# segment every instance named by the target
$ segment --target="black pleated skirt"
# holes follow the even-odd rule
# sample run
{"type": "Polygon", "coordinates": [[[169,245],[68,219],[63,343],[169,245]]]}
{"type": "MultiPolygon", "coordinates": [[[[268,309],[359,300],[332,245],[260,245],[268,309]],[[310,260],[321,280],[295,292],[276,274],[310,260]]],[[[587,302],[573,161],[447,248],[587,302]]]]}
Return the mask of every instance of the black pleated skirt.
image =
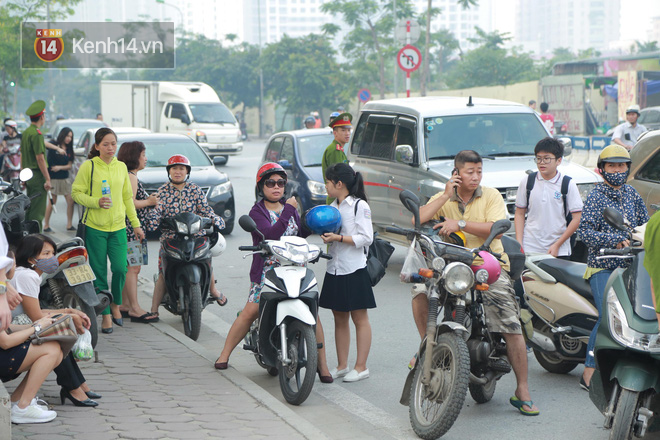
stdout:
{"type": "Polygon", "coordinates": [[[371,285],[369,276],[366,267],[346,275],[333,275],[326,272],[318,306],[328,309],[345,312],[356,310],[375,308],[376,306],[375,299],[371,285]]]}

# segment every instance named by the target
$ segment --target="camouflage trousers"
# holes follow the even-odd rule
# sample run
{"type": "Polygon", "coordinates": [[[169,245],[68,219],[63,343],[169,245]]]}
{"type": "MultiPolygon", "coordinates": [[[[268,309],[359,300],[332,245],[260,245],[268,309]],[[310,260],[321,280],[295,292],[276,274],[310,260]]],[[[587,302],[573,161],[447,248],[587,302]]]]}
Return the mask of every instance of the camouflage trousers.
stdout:
{"type": "Polygon", "coordinates": [[[513,283],[507,272],[503,270],[499,278],[489,286],[489,290],[482,292],[485,317],[487,326],[490,332],[513,334],[522,334],[522,330],[520,322],[520,310],[513,287],[513,283]]]}

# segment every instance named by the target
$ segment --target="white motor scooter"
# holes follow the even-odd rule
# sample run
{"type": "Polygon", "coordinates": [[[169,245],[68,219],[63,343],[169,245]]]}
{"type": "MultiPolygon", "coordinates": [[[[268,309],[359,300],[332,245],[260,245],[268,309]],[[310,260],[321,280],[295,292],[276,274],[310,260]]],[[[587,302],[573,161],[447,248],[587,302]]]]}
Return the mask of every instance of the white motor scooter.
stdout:
{"type": "Polygon", "coordinates": [[[308,263],[318,262],[319,258],[332,259],[317,246],[309,243],[303,238],[295,236],[285,236],[278,240],[265,240],[252,218],[244,214],[239,220],[239,224],[245,231],[261,235],[263,241],[256,246],[240,246],[238,250],[249,251],[261,254],[264,258],[275,257],[281,265],[268,270],[265,275],[265,284],[259,300],[259,317],[252,326],[245,339],[244,349],[253,352],[258,363],[272,375],[279,375],[280,386],[284,397],[290,404],[298,405],[305,401],[312,389],[317,369],[317,345],[315,330],[318,302],[317,282],[314,272],[306,267],[308,263]]]}

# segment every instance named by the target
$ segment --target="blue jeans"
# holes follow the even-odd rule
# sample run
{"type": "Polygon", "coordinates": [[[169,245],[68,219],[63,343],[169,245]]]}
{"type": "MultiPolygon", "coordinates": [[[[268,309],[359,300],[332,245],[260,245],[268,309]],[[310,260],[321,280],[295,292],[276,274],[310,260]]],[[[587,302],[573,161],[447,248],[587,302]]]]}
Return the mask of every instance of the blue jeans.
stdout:
{"type": "Polygon", "coordinates": [[[594,274],[588,279],[592,290],[592,292],[598,312],[598,319],[591,333],[587,347],[587,353],[585,361],[585,367],[595,368],[594,352],[593,354],[596,337],[601,319],[602,312],[602,308],[605,286],[613,270],[605,269],[594,274]]]}

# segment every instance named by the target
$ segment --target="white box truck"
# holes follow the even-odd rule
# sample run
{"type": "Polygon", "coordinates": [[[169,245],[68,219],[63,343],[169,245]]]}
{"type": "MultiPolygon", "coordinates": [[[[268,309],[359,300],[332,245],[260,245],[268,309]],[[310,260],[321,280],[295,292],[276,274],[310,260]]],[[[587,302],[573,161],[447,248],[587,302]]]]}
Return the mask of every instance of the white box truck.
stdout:
{"type": "Polygon", "coordinates": [[[101,111],[105,122],[111,127],[137,127],[149,129],[153,132],[185,134],[197,141],[211,157],[237,155],[242,152],[243,146],[239,125],[231,111],[223,104],[214,90],[208,84],[198,82],[132,81],[101,80],[100,85],[101,111]]]}

